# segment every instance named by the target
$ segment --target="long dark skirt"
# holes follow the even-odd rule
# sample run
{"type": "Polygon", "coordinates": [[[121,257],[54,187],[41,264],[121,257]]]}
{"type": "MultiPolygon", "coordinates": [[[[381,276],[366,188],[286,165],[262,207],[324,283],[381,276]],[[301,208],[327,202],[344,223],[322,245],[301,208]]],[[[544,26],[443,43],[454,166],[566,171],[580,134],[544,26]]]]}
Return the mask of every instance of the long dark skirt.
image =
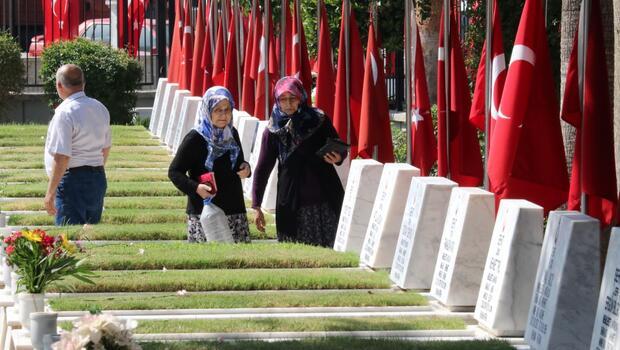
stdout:
{"type": "MultiPolygon", "coordinates": [[[[232,232],[233,238],[235,243],[250,243],[249,226],[245,212],[240,214],[227,215],[228,225],[232,232]]],[[[208,241],[207,240],[200,221],[200,215],[188,215],[188,242],[197,243],[208,241]]]]}
{"type": "Polygon", "coordinates": [[[278,232],[278,240],[282,242],[294,242],[327,247],[333,247],[339,219],[326,201],[321,204],[301,207],[298,211],[297,216],[297,228],[296,232],[287,233],[283,232],[278,232]]]}

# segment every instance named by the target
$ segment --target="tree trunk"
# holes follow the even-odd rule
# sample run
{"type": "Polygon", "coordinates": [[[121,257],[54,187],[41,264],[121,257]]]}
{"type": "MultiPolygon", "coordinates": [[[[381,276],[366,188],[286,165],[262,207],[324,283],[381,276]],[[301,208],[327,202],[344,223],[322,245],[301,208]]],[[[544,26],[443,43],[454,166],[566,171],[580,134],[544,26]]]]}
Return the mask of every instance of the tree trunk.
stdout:
{"type": "Polygon", "coordinates": [[[431,6],[431,10],[430,17],[419,24],[420,38],[424,53],[424,60],[429,97],[432,104],[437,102],[437,55],[439,28],[440,17],[443,1],[441,0],[430,0],[431,6]]]}

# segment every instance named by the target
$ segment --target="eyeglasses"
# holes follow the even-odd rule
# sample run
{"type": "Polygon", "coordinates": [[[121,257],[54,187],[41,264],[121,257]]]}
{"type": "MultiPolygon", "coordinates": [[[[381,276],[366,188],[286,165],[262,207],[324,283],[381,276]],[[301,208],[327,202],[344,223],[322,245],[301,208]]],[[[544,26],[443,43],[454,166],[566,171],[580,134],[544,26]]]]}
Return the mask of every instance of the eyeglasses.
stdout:
{"type": "Polygon", "coordinates": [[[290,104],[297,103],[301,100],[299,98],[295,96],[290,96],[292,97],[281,97],[278,99],[279,103],[290,104]]]}

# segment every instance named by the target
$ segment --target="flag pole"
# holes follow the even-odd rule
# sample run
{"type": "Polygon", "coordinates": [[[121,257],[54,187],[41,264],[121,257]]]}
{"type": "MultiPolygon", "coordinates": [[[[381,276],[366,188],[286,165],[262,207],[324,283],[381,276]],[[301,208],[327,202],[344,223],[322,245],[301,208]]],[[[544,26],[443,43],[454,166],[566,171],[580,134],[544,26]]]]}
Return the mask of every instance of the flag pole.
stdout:
{"type": "MultiPolygon", "coordinates": [[[[374,27],[374,39],[378,41],[378,32],[377,23],[378,25],[377,16],[377,4],[376,0],[371,4],[370,11],[370,20],[374,27]]],[[[371,157],[375,160],[378,160],[378,144],[373,145],[373,157],[371,157]]],[[[382,59],[380,51],[378,49],[378,53],[379,57],[377,57],[378,61],[382,59]]]]}
{"type": "Polygon", "coordinates": [[[215,46],[217,26],[218,17],[217,10],[217,0],[211,0],[209,12],[210,10],[209,22],[208,24],[210,29],[209,33],[210,37],[211,53],[211,59],[214,59],[215,50],[215,46]]]}
{"type": "Polygon", "coordinates": [[[450,51],[450,12],[451,0],[444,0],[444,69],[445,109],[445,113],[446,153],[446,159],[447,163],[446,176],[449,180],[451,178],[450,155],[450,51]]]}
{"type": "Polygon", "coordinates": [[[270,0],[264,0],[264,14],[263,23],[264,41],[263,45],[264,51],[263,58],[265,83],[264,88],[265,94],[264,99],[265,97],[265,118],[268,119],[270,114],[269,111],[270,108],[269,103],[269,83],[270,85],[269,76],[269,37],[272,33],[269,33],[269,17],[271,16],[270,5],[270,0]]]}
{"type": "Polygon", "coordinates": [[[580,16],[578,34],[578,72],[579,98],[581,114],[581,127],[580,131],[581,143],[581,160],[579,165],[581,200],[580,208],[582,213],[587,215],[588,211],[587,195],[583,189],[584,185],[584,175],[585,171],[584,166],[585,153],[584,140],[584,132],[585,112],[584,114],[585,100],[584,88],[585,80],[585,70],[587,66],[587,54],[589,25],[591,12],[591,0],[582,0],[580,12],[580,16]]]}
{"type": "MultiPolygon", "coordinates": [[[[302,77],[301,73],[303,68],[301,66],[302,58],[301,60],[302,55],[301,34],[302,18],[301,20],[302,15],[301,14],[300,1],[298,0],[294,0],[294,2],[295,10],[297,14],[296,23],[292,24],[296,26],[296,32],[299,37],[298,51],[298,55],[300,62],[300,68],[299,75],[300,81],[302,77]]],[[[311,95],[307,97],[311,100],[311,95]]]]}
{"type": "Polygon", "coordinates": [[[224,37],[223,44],[223,51],[227,53],[227,46],[229,37],[229,33],[228,31],[229,25],[228,21],[229,17],[228,10],[228,1],[230,0],[224,0],[221,4],[221,9],[222,25],[222,29],[224,37]]]}
{"type": "Polygon", "coordinates": [[[404,44],[405,52],[405,70],[406,82],[405,86],[406,98],[406,113],[405,117],[407,146],[406,161],[408,164],[412,164],[412,138],[411,134],[412,130],[411,123],[411,115],[412,109],[411,107],[413,99],[412,93],[415,89],[415,80],[412,78],[413,72],[411,68],[412,58],[412,49],[415,53],[416,46],[412,46],[412,35],[414,35],[411,30],[412,23],[411,12],[412,14],[411,0],[405,0],[405,46],[404,44]]]}
{"type": "Polygon", "coordinates": [[[286,56],[286,47],[289,43],[286,42],[286,32],[289,28],[286,27],[286,13],[285,11],[289,9],[288,6],[288,0],[281,0],[281,8],[280,15],[281,13],[280,24],[280,77],[283,77],[287,75],[286,68],[286,59],[293,59],[286,56]]]}
{"type": "Polygon", "coordinates": [[[347,127],[347,143],[351,144],[351,123],[350,100],[350,55],[349,51],[350,41],[350,25],[349,27],[350,18],[349,18],[351,9],[349,0],[344,0],[344,9],[345,51],[345,61],[346,93],[346,105],[347,127]]]}
{"type": "MultiPolygon", "coordinates": [[[[236,56],[236,63],[237,89],[238,97],[240,100],[242,95],[241,72],[240,66],[241,64],[241,45],[240,41],[242,41],[241,36],[243,29],[242,19],[240,13],[239,0],[233,0],[233,12],[235,27],[235,34],[236,56]]],[[[237,108],[240,109],[240,101],[237,101],[238,105],[237,108]]]]}
{"type": "Polygon", "coordinates": [[[492,97],[493,84],[492,75],[492,65],[493,43],[493,12],[494,0],[487,0],[486,7],[486,46],[485,69],[485,136],[484,159],[484,172],[483,181],[484,189],[488,191],[490,187],[489,185],[488,170],[488,163],[490,136],[491,111],[492,97]]]}
{"type": "MultiPolygon", "coordinates": [[[[323,0],[318,0],[317,3],[317,18],[316,37],[317,44],[320,36],[320,28],[321,10],[323,0]]],[[[318,59],[318,55],[317,53],[317,57],[318,59]]],[[[318,48],[317,51],[318,53],[318,48]]]]}

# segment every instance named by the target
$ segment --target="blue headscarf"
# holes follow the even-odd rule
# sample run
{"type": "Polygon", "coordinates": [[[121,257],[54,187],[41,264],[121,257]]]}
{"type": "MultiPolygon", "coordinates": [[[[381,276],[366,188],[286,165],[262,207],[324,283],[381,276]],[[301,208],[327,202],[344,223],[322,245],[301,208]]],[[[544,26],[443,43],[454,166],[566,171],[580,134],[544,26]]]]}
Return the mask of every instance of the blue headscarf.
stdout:
{"type": "Polygon", "coordinates": [[[205,164],[205,168],[212,171],[214,161],[223,155],[228,152],[233,169],[234,169],[240,150],[239,146],[233,137],[232,120],[223,128],[218,128],[213,125],[211,119],[211,114],[215,106],[220,102],[224,100],[228,100],[232,108],[234,108],[234,101],[232,95],[225,87],[219,86],[213,86],[207,90],[202,98],[202,102],[200,108],[200,118],[198,124],[194,129],[207,141],[208,155],[205,164]]]}

